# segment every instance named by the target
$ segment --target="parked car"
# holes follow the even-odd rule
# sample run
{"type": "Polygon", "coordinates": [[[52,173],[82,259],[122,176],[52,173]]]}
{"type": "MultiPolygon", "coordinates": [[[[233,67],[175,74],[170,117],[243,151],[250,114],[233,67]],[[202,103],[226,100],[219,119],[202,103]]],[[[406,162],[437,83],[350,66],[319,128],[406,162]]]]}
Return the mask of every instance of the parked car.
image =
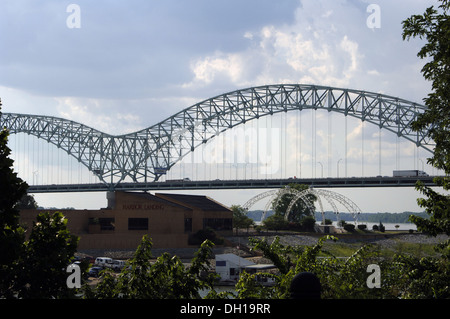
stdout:
{"type": "Polygon", "coordinates": [[[95,267],[91,267],[91,269],[89,271],[89,276],[94,277],[98,277],[99,273],[103,270],[103,268],[98,266],[93,266],[95,267]]]}
{"type": "Polygon", "coordinates": [[[110,266],[113,270],[118,271],[119,271],[123,268],[124,268],[126,263],[124,262],[126,261],[120,260],[112,260],[112,262],[110,266]]]}
{"type": "Polygon", "coordinates": [[[95,266],[99,266],[105,268],[111,268],[111,266],[113,259],[108,257],[97,257],[94,264],[95,266]]]}

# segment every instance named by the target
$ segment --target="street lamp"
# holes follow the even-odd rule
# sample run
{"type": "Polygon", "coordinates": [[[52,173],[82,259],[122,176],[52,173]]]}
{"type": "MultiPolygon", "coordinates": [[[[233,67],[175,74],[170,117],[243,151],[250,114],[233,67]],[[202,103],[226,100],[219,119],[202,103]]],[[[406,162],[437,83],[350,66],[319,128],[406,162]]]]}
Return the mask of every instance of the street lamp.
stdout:
{"type": "Polygon", "coordinates": [[[337,176],[339,179],[339,164],[341,160],[342,162],[342,158],[338,160],[337,165],[337,176]]]}
{"type": "Polygon", "coordinates": [[[321,165],[321,173],[323,179],[323,164],[320,162],[316,162],[321,165]]]}

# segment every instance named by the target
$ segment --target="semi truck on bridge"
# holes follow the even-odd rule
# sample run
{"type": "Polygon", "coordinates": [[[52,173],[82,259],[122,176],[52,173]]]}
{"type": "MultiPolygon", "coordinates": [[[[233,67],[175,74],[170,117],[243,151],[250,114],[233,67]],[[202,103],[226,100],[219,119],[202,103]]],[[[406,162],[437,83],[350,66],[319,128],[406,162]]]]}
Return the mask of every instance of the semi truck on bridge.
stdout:
{"type": "Polygon", "coordinates": [[[426,172],[418,170],[394,170],[393,173],[393,177],[408,177],[425,176],[429,176],[426,172]]]}

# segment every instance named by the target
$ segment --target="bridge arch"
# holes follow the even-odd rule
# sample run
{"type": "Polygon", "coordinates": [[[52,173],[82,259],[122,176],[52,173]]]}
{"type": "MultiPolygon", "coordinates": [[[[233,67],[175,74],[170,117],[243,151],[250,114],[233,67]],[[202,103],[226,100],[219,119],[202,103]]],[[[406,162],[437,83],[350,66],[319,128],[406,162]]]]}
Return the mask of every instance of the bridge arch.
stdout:
{"type": "Polygon", "coordinates": [[[353,117],[376,125],[381,129],[388,130],[432,153],[434,143],[422,132],[414,132],[410,124],[427,108],[422,105],[395,97],[371,92],[314,85],[294,84],[276,84],[242,89],[219,95],[195,104],[148,128],[129,134],[113,136],[76,122],[56,117],[10,113],[1,113],[0,125],[9,129],[11,134],[23,132],[45,140],[63,150],[83,164],[101,180],[112,187],[128,178],[135,182],[157,181],[162,175],[188,154],[228,129],[252,120],[282,112],[321,109],[353,117]]]}
{"type": "MultiPolygon", "coordinates": [[[[270,196],[270,200],[266,203],[261,219],[262,222],[266,217],[267,213],[275,201],[275,206],[284,194],[297,194],[301,192],[293,188],[287,186],[287,187],[279,189],[274,190],[270,190],[256,195],[249,199],[242,207],[247,212],[253,205],[262,200],[270,196]]],[[[310,210],[314,212],[314,206],[309,200],[304,204],[306,204],[310,210]]]]}
{"type": "MultiPolygon", "coordinates": [[[[299,192],[296,195],[291,201],[286,211],[286,219],[288,219],[290,213],[291,213],[293,206],[298,200],[302,200],[306,204],[309,200],[307,196],[309,194],[315,195],[319,204],[321,215],[322,213],[322,223],[325,224],[325,218],[323,206],[321,198],[323,198],[333,207],[334,213],[338,215],[339,211],[337,206],[335,202],[337,202],[344,206],[352,216],[356,224],[361,210],[354,202],[347,197],[341,194],[332,191],[319,189],[310,188],[299,192]]],[[[310,210],[313,215],[316,212],[310,210]]]]}
{"type": "Polygon", "coordinates": [[[303,201],[309,210],[312,216],[314,216],[316,209],[314,204],[308,195],[314,195],[317,200],[322,217],[322,224],[325,224],[325,217],[322,199],[326,200],[331,206],[339,221],[339,211],[337,203],[338,203],[348,211],[352,216],[356,224],[361,211],[357,204],[344,195],[332,191],[320,189],[310,188],[300,191],[289,187],[280,189],[267,191],[256,195],[249,199],[242,207],[246,212],[256,203],[268,197],[271,198],[266,205],[262,216],[261,221],[265,219],[267,212],[275,201],[275,204],[286,194],[293,194],[294,197],[289,204],[286,210],[285,219],[288,220],[294,204],[300,200],[303,201]]]}

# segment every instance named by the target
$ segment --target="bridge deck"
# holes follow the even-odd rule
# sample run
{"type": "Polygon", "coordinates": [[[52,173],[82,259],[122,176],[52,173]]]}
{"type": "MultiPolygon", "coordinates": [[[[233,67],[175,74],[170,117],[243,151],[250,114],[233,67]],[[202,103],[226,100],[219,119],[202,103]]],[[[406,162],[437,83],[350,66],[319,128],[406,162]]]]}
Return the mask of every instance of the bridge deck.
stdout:
{"type": "Polygon", "coordinates": [[[420,177],[366,177],[362,178],[358,177],[344,178],[301,178],[252,180],[224,180],[202,181],[175,181],[159,182],[137,183],[121,183],[116,185],[112,188],[110,185],[102,183],[88,184],[34,185],[29,187],[28,192],[33,193],[81,192],[95,192],[115,190],[118,191],[126,191],[139,190],[143,191],[162,190],[178,190],[201,189],[261,189],[280,188],[291,183],[304,184],[316,188],[352,188],[375,187],[415,187],[417,181],[419,180],[428,186],[435,186],[433,180],[435,176],[420,177]]]}

